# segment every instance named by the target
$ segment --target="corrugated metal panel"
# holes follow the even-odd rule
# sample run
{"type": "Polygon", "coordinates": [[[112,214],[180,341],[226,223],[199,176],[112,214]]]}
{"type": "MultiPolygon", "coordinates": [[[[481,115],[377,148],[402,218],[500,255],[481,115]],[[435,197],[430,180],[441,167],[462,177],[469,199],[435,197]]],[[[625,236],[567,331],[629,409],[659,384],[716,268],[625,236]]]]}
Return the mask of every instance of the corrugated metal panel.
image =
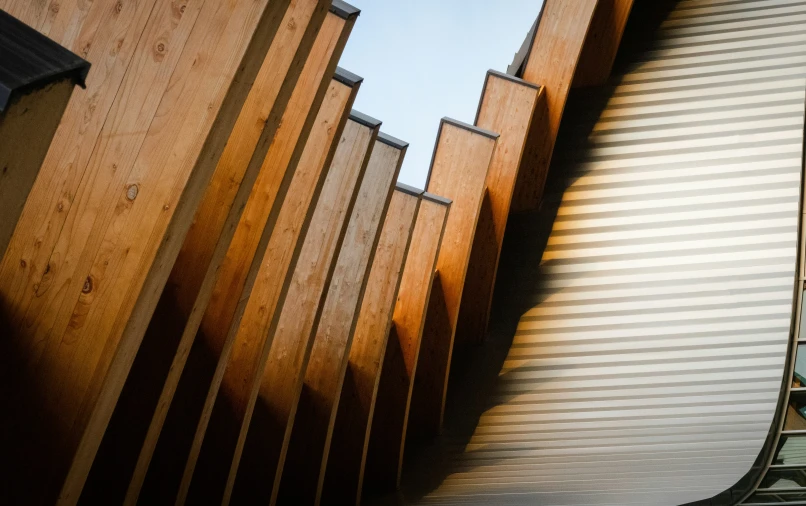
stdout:
{"type": "Polygon", "coordinates": [[[444,504],[675,505],[710,497],[732,486],[753,464],[769,431],[781,383],[792,316],[806,86],[806,0],[692,0],[679,2],[662,26],[653,45],[622,78],[592,126],[585,124],[599,97],[576,97],[569,106],[552,170],[569,173],[572,181],[556,199],[558,211],[530,297],[533,307],[523,314],[491,399],[470,440],[449,466],[451,472],[422,502],[444,504]]]}

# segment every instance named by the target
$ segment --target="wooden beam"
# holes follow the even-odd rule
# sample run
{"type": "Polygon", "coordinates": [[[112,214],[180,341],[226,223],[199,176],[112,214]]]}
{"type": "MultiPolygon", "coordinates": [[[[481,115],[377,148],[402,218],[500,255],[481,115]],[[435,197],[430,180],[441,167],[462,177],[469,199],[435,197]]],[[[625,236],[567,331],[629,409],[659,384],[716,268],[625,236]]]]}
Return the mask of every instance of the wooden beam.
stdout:
{"type": "MultiPolygon", "coordinates": [[[[341,248],[347,228],[348,219],[353,209],[381,123],[360,121],[353,116],[342,136],[314,213],[286,293],[277,304],[275,313],[266,315],[263,296],[275,283],[264,287],[261,292],[253,292],[236,339],[254,341],[263,340],[265,344],[258,359],[240,356],[236,347],[232,363],[242,378],[241,383],[249,386],[245,399],[248,403],[237,437],[238,446],[231,461],[226,499],[231,495],[235,504],[275,503],[293,420],[313,342],[314,331],[321,316],[324,300],[335,269],[337,253],[341,248]]],[[[270,248],[264,262],[268,265],[276,264],[285,251],[270,248]]],[[[220,436],[214,442],[219,445],[220,436]]]]}
{"type": "MultiPolygon", "coordinates": [[[[178,380],[173,375],[162,394],[163,401],[171,395],[170,388],[175,388],[170,406],[160,404],[164,419],[160,432],[159,417],[153,417],[148,437],[149,446],[156,445],[149,463],[147,448],[140,454],[136,475],[147,469],[141,492],[142,500],[148,502],[173,501],[178,495],[183,476],[192,471],[229,356],[234,335],[268,243],[277,227],[281,207],[290,202],[301,206],[303,215],[299,222],[303,224],[310,207],[306,203],[321,185],[320,173],[334,152],[326,149],[332,145],[327,139],[336,135],[336,131],[327,132],[316,119],[326,95],[331,104],[325,113],[335,117],[332,124],[338,125],[343,108],[341,90],[354,87],[331,79],[354,20],[354,15],[345,19],[332,12],[327,15],[315,41],[273,140],[261,162],[259,174],[227,248],[213,288],[204,285],[209,301],[202,317],[194,312],[184,330],[182,345],[177,357],[187,354],[185,367],[172,374],[181,374],[178,380]],[[304,164],[308,164],[309,182],[288,182],[304,164]],[[314,131],[324,151],[306,147],[309,139],[314,139],[314,131]],[[195,336],[188,337],[195,327],[199,328],[195,336]],[[276,167],[285,167],[285,174],[276,167]]],[[[292,255],[298,250],[292,237],[290,245],[292,255]]],[[[197,307],[203,307],[201,296],[197,300],[197,307]]],[[[193,257],[193,249],[188,249],[187,258],[193,257]]],[[[193,276],[182,267],[178,272],[193,276]]],[[[299,227],[294,220],[289,225],[299,227]]],[[[135,494],[132,486],[129,495],[135,494]]]]}
{"type": "MultiPolygon", "coordinates": [[[[329,2],[324,0],[304,0],[291,4],[284,13],[278,29],[203,198],[159,302],[125,384],[82,494],[82,501],[101,504],[136,503],[160,432],[194,338],[220,272],[220,267],[259,172],[264,167],[263,180],[270,180],[272,185],[260,187],[271,196],[267,208],[281,205],[296,165],[291,163],[262,166],[293,91],[292,109],[297,114],[318,107],[330,78],[328,67],[336,64],[333,56],[328,57],[327,43],[322,41],[312,54],[311,49],[328,10],[329,2]],[[294,92],[304,65],[305,73],[298,90],[294,92]]],[[[281,133],[307,138],[312,122],[303,118],[281,133]]]]}
{"type": "Polygon", "coordinates": [[[573,81],[573,88],[600,86],[605,85],[610,75],[632,7],[634,0],[599,0],[584,44],[573,81]]]}
{"type": "Polygon", "coordinates": [[[280,485],[278,500],[281,504],[316,504],[320,502],[325,466],[328,459],[333,428],[358,315],[365,292],[370,266],[374,259],[383,220],[386,215],[400,168],[408,145],[387,136],[379,136],[374,145],[355,205],[349,218],[345,239],[337,258],[333,276],[321,309],[321,316],[314,330],[312,346],[295,414],[291,416],[292,429],[280,485]]]}
{"type": "Polygon", "coordinates": [[[453,346],[465,281],[476,229],[486,192],[486,181],[493,154],[497,144],[498,134],[464,124],[443,122],[438,140],[427,191],[450,198],[453,203],[436,266],[438,280],[429,302],[413,387],[407,437],[420,440],[435,437],[441,430],[453,346]]]}
{"type": "MultiPolygon", "coordinates": [[[[92,108],[111,99],[97,142],[94,138],[85,163],[60,172],[46,162],[31,194],[14,237],[0,269],[0,288],[10,323],[10,337],[3,342],[2,374],[12,376],[6,384],[23,386],[0,394],[4,405],[14,407],[3,421],[2,454],[10,459],[20,458],[13,472],[5,474],[12,503],[39,504],[74,504],[78,499],[103,434],[144,333],[197,208],[279,24],[278,9],[284,2],[236,0],[222,5],[216,2],[190,3],[180,8],[170,2],[129,4],[134,12],[115,2],[99,1],[92,22],[111,16],[108,25],[94,24],[97,34],[114,31],[102,49],[114,56],[111,69],[124,72],[120,87],[90,98],[92,108]],[[130,35],[137,45],[127,66],[119,66],[116,58],[128,39],[127,27],[137,27],[144,15],[147,19],[143,30],[130,35]],[[70,206],[50,206],[67,193],[70,206]],[[37,213],[43,215],[25,228],[24,223],[37,213]],[[45,226],[47,237],[37,235],[45,226]]],[[[75,142],[60,148],[78,153],[75,142]]],[[[87,57],[98,69],[99,63],[87,57]]]]}
{"type": "Polygon", "coordinates": [[[426,314],[436,277],[435,269],[451,206],[451,201],[425,192],[417,216],[393,314],[393,320],[381,369],[375,408],[369,426],[370,434],[363,476],[359,475],[359,484],[363,479],[363,490],[371,495],[395,490],[398,486],[413,380],[426,314]]]}
{"type": "Polygon", "coordinates": [[[71,96],[76,85],[83,86],[90,67],[89,63],[0,9],[0,261],[8,246],[9,242],[71,96]]]}
{"type": "Polygon", "coordinates": [[[539,209],[555,143],[568,95],[598,0],[579,0],[572,2],[564,0],[545,0],[542,16],[521,76],[526,81],[543,86],[545,95],[545,109],[538,110],[535,119],[535,128],[528,142],[528,150],[536,156],[528,169],[519,173],[512,205],[512,212],[522,212],[539,209]]]}
{"type": "Polygon", "coordinates": [[[501,133],[492,158],[486,181],[487,190],[475,233],[465,286],[463,291],[456,336],[457,342],[479,343],[486,333],[499,259],[515,184],[520,168],[535,162],[525,156],[525,148],[535,115],[544,99],[541,87],[501,73],[490,71],[487,75],[475,123],[478,127],[501,133]]]}
{"type": "Polygon", "coordinates": [[[371,267],[364,297],[360,306],[347,366],[334,423],[321,496],[321,503],[327,505],[360,504],[361,483],[381,370],[392,324],[392,317],[401,282],[403,270],[408,254],[415,222],[420,207],[422,191],[398,183],[392,196],[388,211],[385,217],[376,251],[371,267]]]}

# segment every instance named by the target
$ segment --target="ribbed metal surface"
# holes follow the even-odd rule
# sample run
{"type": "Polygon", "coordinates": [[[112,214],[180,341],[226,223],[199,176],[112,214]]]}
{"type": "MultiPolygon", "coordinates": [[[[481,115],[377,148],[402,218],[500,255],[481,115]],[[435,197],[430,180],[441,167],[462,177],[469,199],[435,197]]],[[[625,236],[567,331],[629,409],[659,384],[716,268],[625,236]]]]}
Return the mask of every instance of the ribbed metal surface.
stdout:
{"type": "Polygon", "coordinates": [[[781,384],[792,314],[806,83],[806,0],[692,0],[679,2],[662,26],[651,49],[625,74],[591,128],[584,124],[598,97],[575,98],[568,111],[552,171],[566,171],[573,181],[555,201],[561,200],[531,297],[533,306],[522,317],[494,393],[469,442],[451,466],[452,472],[423,501],[453,504],[626,505],[675,505],[710,497],[732,486],[753,464],[769,430],[781,384]]]}

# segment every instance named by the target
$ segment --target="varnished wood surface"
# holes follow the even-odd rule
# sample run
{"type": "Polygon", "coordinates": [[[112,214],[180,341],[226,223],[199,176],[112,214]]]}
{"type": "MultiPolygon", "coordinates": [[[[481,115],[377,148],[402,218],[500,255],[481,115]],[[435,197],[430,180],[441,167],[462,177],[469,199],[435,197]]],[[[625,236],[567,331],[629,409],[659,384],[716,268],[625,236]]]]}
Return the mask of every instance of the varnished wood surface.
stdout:
{"type": "MultiPolygon", "coordinates": [[[[271,171],[269,177],[275,186],[263,187],[266,192],[277,191],[272,205],[280,205],[296,164],[262,166],[265,157],[326,13],[328,3],[320,0],[293,2],[282,15],[282,21],[228,141],[185,240],[116,406],[82,495],[82,500],[91,503],[136,503],[166,415],[189,352],[219,273],[223,258],[260,169],[271,171]]],[[[306,94],[297,94],[291,106],[303,109],[327,82],[320,74],[326,66],[315,55],[299,88],[311,90],[306,94]],[[314,74],[322,83],[317,89],[309,74],[314,74]]],[[[306,130],[298,136],[308,136],[306,130]]]]}
{"type": "Polygon", "coordinates": [[[372,495],[394,490],[399,484],[404,442],[414,374],[426,315],[436,277],[435,268],[450,210],[450,204],[429,199],[426,195],[422,200],[413,231],[409,250],[402,275],[387,346],[383,359],[374,413],[370,425],[370,433],[363,480],[363,490],[372,495]]]}
{"type": "Polygon", "coordinates": [[[573,80],[573,87],[586,87],[601,86],[606,83],[610,75],[633,4],[633,0],[599,0],[584,44],[573,80]]]}
{"type": "Polygon", "coordinates": [[[169,2],[122,3],[103,0],[58,12],[47,34],[93,63],[95,70],[83,95],[75,94],[31,193],[0,270],[0,289],[12,336],[4,344],[2,368],[12,384],[27,386],[2,395],[4,402],[17,407],[4,421],[2,454],[48,455],[48,459],[23,457],[13,473],[4,474],[17,504],[72,504],[77,501],[101,438],[147,325],[202,195],[228,138],[277,27],[273,2],[235,1],[222,6],[213,3],[189,2],[180,8],[169,2]]]}
{"type": "Polygon", "coordinates": [[[410,439],[425,439],[434,437],[440,433],[454,340],[466,275],[477,224],[486,192],[487,174],[497,142],[497,136],[491,137],[472,130],[444,122],[439,137],[428,187],[430,192],[453,200],[436,266],[438,277],[437,288],[430,298],[415,371],[407,436],[410,439]]]}
{"type": "Polygon", "coordinates": [[[343,245],[338,253],[334,273],[321,309],[321,316],[314,330],[312,346],[297,407],[283,471],[278,499],[281,504],[316,504],[320,502],[325,469],[328,458],[335,419],[358,315],[365,292],[370,266],[375,256],[382,225],[406,151],[376,139],[355,205],[349,218],[343,245]]]}
{"type": "Polygon", "coordinates": [[[545,99],[545,109],[538,110],[535,119],[535,127],[529,140],[529,151],[534,154],[534,161],[519,174],[511,208],[515,213],[538,209],[540,205],[555,143],[568,95],[598,0],[578,0],[571,2],[564,0],[546,0],[542,17],[522,76],[524,80],[544,87],[545,99]]]}
{"type": "MultiPolygon", "coordinates": [[[[235,504],[274,503],[277,499],[284,462],[305,371],[312,348],[314,331],[321,316],[323,303],[335,269],[337,252],[341,249],[350,215],[367,168],[371,148],[378,133],[378,125],[371,128],[350,120],[338,143],[338,147],[306,233],[298,260],[287,282],[287,291],[278,302],[274,317],[265,318],[259,292],[254,292],[248,304],[237,338],[255,340],[257,336],[267,335],[261,356],[252,364],[233,354],[241,370],[250,374],[243,383],[249,383],[248,402],[228,483],[228,490],[235,504]]],[[[264,261],[277,262],[274,257],[285,253],[270,248],[264,261]]]]}
{"type": "Polygon", "coordinates": [[[359,504],[367,449],[382,366],[392,324],[392,317],[410,245],[415,222],[421,204],[421,196],[397,188],[392,196],[371,267],[365,293],[359,309],[352,345],[349,350],[348,363],[339,398],[321,496],[321,503],[327,505],[359,504]]]}
{"type": "MultiPolygon", "coordinates": [[[[277,177],[294,177],[298,167],[308,164],[306,174],[318,174],[331,154],[327,137],[337,132],[321,131],[335,121],[329,118],[326,127],[316,120],[329,88],[331,94],[342,89],[330,79],[353,22],[328,13],[317,36],[274,138],[261,164],[259,173],[225,255],[197,334],[189,350],[183,350],[188,356],[156,446],[142,490],[144,500],[154,502],[185,494],[232,347],[232,341],[266,247],[278,223],[281,208],[288,200],[277,201],[276,197],[283,184],[291,184],[290,189],[284,190],[302,210],[301,224],[308,211],[307,202],[318,187],[319,175],[313,175],[313,183],[295,183],[285,183],[277,177]],[[319,139],[315,141],[326,147],[307,150],[306,146],[318,124],[319,139]],[[284,172],[276,167],[288,167],[284,172]]],[[[330,115],[341,118],[341,94],[337,94],[330,115]]],[[[292,237],[289,241],[291,258],[295,255],[296,241],[292,237]]]]}
{"type": "Polygon", "coordinates": [[[543,100],[542,88],[510,77],[490,72],[487,76],[476,122],[476,126],[500,133],[486,179],[487,192],[484,199],[476,228],[460,310],[456,335],[457,343],[479,343],[484,337],[488,322],[499,259],[515,184],[520,168],[535,162],[524,156],[528,136],[533,124],[535,113],[543,100]]]}

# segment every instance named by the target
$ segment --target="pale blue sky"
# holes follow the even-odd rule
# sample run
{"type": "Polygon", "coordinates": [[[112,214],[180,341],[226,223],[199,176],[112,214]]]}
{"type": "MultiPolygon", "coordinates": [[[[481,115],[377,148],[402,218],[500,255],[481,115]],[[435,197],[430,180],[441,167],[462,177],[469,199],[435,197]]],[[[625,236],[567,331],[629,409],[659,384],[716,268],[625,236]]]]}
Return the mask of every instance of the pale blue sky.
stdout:
{"type": "Polygon", "coordinates": [[[355,104],[355,109],[383,121],[382,131],[411,143],[399,179],[403,183],[422,188],[428,170],[440,117],[447,116],[469,123],[473,123],[486,71],[490,68],[504,72],[519,48],[540,10],[543,0],[350,0],[361,12],[339,65],[365,78],[355,104]]]}

